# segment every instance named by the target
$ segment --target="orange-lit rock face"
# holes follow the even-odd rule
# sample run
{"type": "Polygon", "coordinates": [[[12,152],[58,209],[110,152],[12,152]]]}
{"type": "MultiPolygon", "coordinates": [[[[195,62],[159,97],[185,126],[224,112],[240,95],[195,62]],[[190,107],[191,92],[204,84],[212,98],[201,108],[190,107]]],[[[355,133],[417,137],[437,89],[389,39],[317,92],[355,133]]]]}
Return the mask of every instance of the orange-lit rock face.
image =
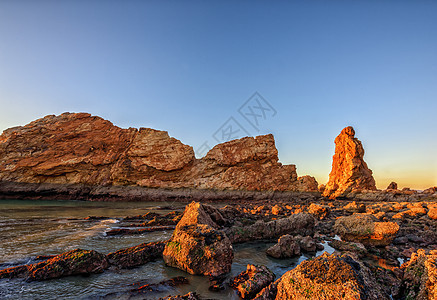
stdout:
{"type": "Polygon", "coordinates": [[[343,129],[342,131],[335,140],[335,153],[333,157],[332,169],[329,176],[329,180],[324,189],[323,195],[331,198],[335,198],[341,196],[346,196],[348,193],[365,190],[376,190],[375,180],[372,175],[372,171],[367,166],[363,158],[364,154],[364,150],[360,141],[354,137],[355,133],[354,129],[350,126],[343,129]]]}
{"type": "Polygon", "coordinates": [[[16,182],[104,185],[137,185],[149,187],[179,188],[180,187],[253,190],[287,190],[316,191],[317,183],[311,176],[298,180],[295,165],[283,165],[278,162],[278,155],[273,135],[243,138],[217,145],[202,159],[195,159],[193,148],[169,136],[167,132],[145,128],[122,129],[101,118],[84,113],[66,113],[58,116],[51,115],[35,121],[25,126],[12,128],[4,131],[0,138],[0,180],[16,182]]]}

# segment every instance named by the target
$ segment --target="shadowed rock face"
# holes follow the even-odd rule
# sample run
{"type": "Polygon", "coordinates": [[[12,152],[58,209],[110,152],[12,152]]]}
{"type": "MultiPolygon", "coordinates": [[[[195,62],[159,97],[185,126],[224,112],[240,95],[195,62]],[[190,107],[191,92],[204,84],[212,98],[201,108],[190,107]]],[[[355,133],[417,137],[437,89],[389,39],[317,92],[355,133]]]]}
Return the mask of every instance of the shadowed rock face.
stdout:
{"type": "Polygon", "coordinates": [[[314,178],[307,176],[297,178],[295,165],[283,165],[278,162],[278,155],[273,135],[259,136],[255,138],[248,137],[217,145],[202,159],[195,159],[193,148],[169,136],[167,132],[146,128],[136,128],[122,129],[101,118],[84,113],[65,113],[58,116],[50,115],[23,126],[6,129],[0,137],[0,181],[28,183],[84,184],[91,185],[135,185],[148,187],[247,190],[312,191],[317,191],[317,183],[314,178]]]}
{"type": "Polygon", "coordinates": [[[372,175],[372,171],[367,166],[363,158],[364,154],[364,150],[360,141],[354,137],[355,133],[354,129],[351,126],[344,128],[335,140],[335,153],[333,157],[332,169],[329,176],[329,180],[324,189],[323,195],[332,199],[345,196],[352,192],[357,192],[365,190],[376,190],[375,180],[372,175]]]}

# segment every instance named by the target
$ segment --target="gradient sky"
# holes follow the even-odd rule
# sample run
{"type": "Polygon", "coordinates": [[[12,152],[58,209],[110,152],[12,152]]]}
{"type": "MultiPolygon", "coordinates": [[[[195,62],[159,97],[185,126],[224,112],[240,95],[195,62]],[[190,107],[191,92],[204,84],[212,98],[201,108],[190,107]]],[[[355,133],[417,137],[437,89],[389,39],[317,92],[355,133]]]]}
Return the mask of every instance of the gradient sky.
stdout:
{"type": "Polygon", "coordinates": [[[46,115],[66,112],[86,112],[103,117],[122,127],[150,127],[163,130],[197,149],[206,141],[212,146],[215,142],[211,135],[232,115],[251,135],[274,133],[281,163],[296,164],[299,175],[312,174],[321,184],[327,181],[331,166],[335,138],[344,126],[353,125],[366,150],[365,159],[373,172],[379,188],[385,188],[392,179],[401,187],[426,188],[437,184],[437,3],[433,1],[299,1],[293,2],[267,1],[1,1],[0,6],[0,131],[13,126],[22,125],[46,115]],[[238,113],[238,109],[257,90],[278,113],[261,121],[258,132],[238,113]]]}

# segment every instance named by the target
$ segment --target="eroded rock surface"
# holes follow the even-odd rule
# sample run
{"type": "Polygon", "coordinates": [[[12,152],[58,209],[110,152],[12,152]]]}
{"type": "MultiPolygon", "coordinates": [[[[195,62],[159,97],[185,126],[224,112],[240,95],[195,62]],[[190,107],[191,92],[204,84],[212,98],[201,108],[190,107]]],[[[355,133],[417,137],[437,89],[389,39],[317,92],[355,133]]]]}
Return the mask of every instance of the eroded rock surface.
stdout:
{"type": "Polygon", "coordinates": [[[243,138],[217,145],[202,159],[195,159],[193,148],[169,136],[167,132],[146,128],[136,128],[122,129],[103,119],[86,113],[65,113],[58,116],[50,115],[32,122],[26,125],[5,130],[0,137],[0,181],[25,183],[107,185],[134,185],[146,187],[250,190],[317,191],[317,183],[313,177],[297,177],[295,165],[283,165],[278,162],[278,155],[273,135],[243,138]]]}
{"type": "Polygon", "coordinates": [[[355,133],[354,129],[350,126],[343,129],[339,135],[335,138],[335,153],[333,157],[332,169],[329,176],[329,180],[324,189],[323,194],[324,196],[332,198],[348,196],[348,193],[366,190],[376,190],[375,180],[372,175],[372,171],[367,166],[363,158],[364,154],[364,149],[360,141],[354,137],[355,133]]]}

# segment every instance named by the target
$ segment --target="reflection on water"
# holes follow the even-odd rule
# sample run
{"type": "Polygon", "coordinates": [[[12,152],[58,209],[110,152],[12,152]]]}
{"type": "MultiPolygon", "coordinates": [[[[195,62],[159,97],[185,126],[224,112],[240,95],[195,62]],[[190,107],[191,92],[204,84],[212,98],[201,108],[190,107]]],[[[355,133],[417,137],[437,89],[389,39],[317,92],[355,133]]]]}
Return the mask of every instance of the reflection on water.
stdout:
{"type": "MultiPolygon", "coordinates": [[[[107,253],[146,242],[168,239],[171,235],[172,231],[165,231],[123,236],[105,236],[105,232],[116,226],[120,218],[130,215],[144,214],[149,211],[166,214],[168,211],[160,209],[160,203],[133,202],[123,203],[63,201],[0,200],[0,268],[5,268],[13,265],[33,262],[32,258],[38,255],[58,254],[75,248],[92,249],[103,253],[107,253]],[[105,216],[111,219],[92,221],[83,220],[88,216],[105,216]]],[[[177,276],[185,276],[191,283],[177,287],[165,287],[159,292],[147,296],[147,299],[155,299],[172,294],[183,294],[194,291],[206,298],[223,299],[239,299],[235,292],[226,285],[225,290],[218,292],[208,291],[209,281],[207,277],[190,275],[180,270],[165,266],[162,259],[134,269],[106,272],[89,276],[75,276],[40,282],[25,282],[20,279],[0,280],[0,299],[9,298],[43,299],[76,298],[94,299],[103,297],[107,299],[144,299],[145,294],[131,295],[127,292],[138,282],[147,283],[156,283],[177,276]]],[[[235,276],[246,269],[247,263],[265,265],[276,274],[277,278],[309,257],[304,255],[293,259],[276,259],[266,256],[265,250],[274,243],[248,243],[234,246],[235,254],[231,272],[227,278],[235,276]]],[[[325,251],[332,252],[332,248],[325,244],[325,251]]],[[[183,209],[184,204],[176,204],[178,209],[183,209]]]]}

